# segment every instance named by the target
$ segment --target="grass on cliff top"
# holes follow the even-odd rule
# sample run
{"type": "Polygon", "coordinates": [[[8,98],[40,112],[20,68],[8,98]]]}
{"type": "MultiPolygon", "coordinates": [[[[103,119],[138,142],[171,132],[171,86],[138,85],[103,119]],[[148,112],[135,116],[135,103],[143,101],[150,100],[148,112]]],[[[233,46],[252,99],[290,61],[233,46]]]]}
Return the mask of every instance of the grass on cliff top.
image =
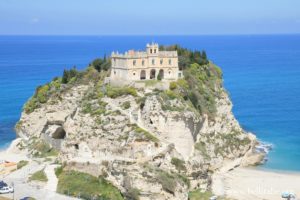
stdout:
{"type": "Polygon", "coordinates": [[[36,181],[47,182],[48,180],[48,179],[44,171],[44,169],[43,169],[39,171],[38,171],[31,175],[32,176],[28,179],[31,181],[36,181]]]}
{"type": "Polygon", "coordinates": [[[98,178],[85,173],[73,171],[64,171],[60,173],[57,189],[57,192],[63,194],[76,197],[79,197],[83,199],[108,200],[122,200],[124,199],[121,194],[119,190],[114,186],[103,178],[101,177],[98,178]]]}
{"type": "Polygon", "coordinates": [[[106,92],[107,96],[111,98],[115,98],[125,95],[131,95],[135,97],[137,96],[137,92],[135,88],[131,87],[117,87],[107,86],[106,88],[106,92]]]}

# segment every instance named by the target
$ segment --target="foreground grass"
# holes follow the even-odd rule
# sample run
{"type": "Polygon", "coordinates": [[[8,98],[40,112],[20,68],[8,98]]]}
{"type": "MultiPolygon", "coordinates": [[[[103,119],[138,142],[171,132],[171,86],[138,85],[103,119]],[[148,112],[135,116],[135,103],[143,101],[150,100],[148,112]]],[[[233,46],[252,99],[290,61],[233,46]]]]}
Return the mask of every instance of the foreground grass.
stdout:
{"type": "Polygon", "coordinates": [[[65,194],[70,196],[79,197],[83,199],[88,199],[103,200],[122,200],[124,199],[118,189],[110,183],[101,177],[98,178],[85,173],[78,172],[74,171],[64,171],[59,174],[59,180],[57,188],[57,193],[65,194]]]}
{"type": "Polygon", "coordinates": [[[201,192],[200,190],[196,190],[189,193],[189,200],[209,200],[210,197],[214,195],[209,191],[205,192],[201,192]]]}
{"type": "Polygon", "coordinates": [[[39,171],[38,171],[31,175],[32,176],[28,179],[31,181],[36,181],[47,182],[48,180],[46,175],[44,171],[44,169],[43,169],[39,171]]]}

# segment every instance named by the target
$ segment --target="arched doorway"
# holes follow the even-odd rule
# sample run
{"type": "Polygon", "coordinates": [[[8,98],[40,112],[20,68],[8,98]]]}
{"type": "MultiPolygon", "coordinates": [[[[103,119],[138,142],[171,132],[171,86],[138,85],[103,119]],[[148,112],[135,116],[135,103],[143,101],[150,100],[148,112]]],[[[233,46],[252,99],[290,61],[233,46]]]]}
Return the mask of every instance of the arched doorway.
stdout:
{"type": "Polygon", "coordinates": [[[163,78],[164,80],[164,70],[162,69],[160,69],[159,72],[158,76],[160,77],[158,79],[162,80],[163,78]]]}
{"type": "Polygon", "coordinates": [[[153,68],[150,72],[150,79],[155,79],[156,77],[156,70],[154,69],[153,68]]]}
{"type": "Polygon", "coordinates": [[[142,70],[140,74],[140,80],[142,80],[146,79],[146,71],[144,70],[142,70]]]}

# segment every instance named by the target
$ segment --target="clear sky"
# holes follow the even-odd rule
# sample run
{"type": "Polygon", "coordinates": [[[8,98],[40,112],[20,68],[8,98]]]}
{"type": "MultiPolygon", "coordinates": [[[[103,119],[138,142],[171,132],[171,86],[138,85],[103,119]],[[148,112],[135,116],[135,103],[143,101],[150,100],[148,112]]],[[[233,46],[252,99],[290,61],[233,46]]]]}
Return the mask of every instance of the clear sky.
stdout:
{"type": "Polygon", "coordinates": [[[7,35],[95,35],[160,35],[164,34],[171,35],[225,34],[255,34],[300,33],[300,0],[186,0],[0,0],[0,35],[7,35]]]}

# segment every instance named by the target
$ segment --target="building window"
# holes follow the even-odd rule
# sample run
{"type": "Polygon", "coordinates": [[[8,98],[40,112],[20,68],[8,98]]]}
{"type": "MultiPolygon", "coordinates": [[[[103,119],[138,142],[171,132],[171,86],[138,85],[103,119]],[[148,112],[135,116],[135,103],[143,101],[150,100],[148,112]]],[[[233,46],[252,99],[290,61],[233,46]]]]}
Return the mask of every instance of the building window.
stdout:
{"type": "Polygon", "coordinates": [[[150,54],[152,54],[152,49],[150,49],[150,54]]]}
{"type": "Polygon", "coordinates": [[[171,71],[169,71],[169,74],[171,74],[171,71]]]}
{"type": "Polygon", "coordinates": [[[137,65],[136,64],[136,60],[133,60],[133,66],[137,65]]]}
{"type": "Polygon", "coordinates": [[[181,78],[181,73],[178,73],[178,77],[181,78]]]}
{"type": "Polygon", "coordinates": [[[152,65],[155,65],[155,61],[156,60],[152,59],[152,65]]]}
{"type": "Polygon", "coordinates": [[[114,71],[115,76],[116,75],[116,71],[114,71]]]}
{"type": "Polygon", "coordinates": [[[154,49],[154,53],[156,53],[156,49],[154,49]]]}
{"type": "Polygon", "coordinates": [[[142,60],[142,66],[144,66],[145,62],[146,61],[142,60]]]}
{"type": "Polygon", "coordinates": [[[161,66],[163,63],[163,59],[161,59],[160,62],[161,66]]]}
{"type": "Polygon", "coordinates": [[[132,74],[135,76],[135,73],[132,74]]]}
{"type": "Polygon", "coordinates": [[[169,64],[170,66],[172,62],[170,58],[169,60],[169,64]]]}

